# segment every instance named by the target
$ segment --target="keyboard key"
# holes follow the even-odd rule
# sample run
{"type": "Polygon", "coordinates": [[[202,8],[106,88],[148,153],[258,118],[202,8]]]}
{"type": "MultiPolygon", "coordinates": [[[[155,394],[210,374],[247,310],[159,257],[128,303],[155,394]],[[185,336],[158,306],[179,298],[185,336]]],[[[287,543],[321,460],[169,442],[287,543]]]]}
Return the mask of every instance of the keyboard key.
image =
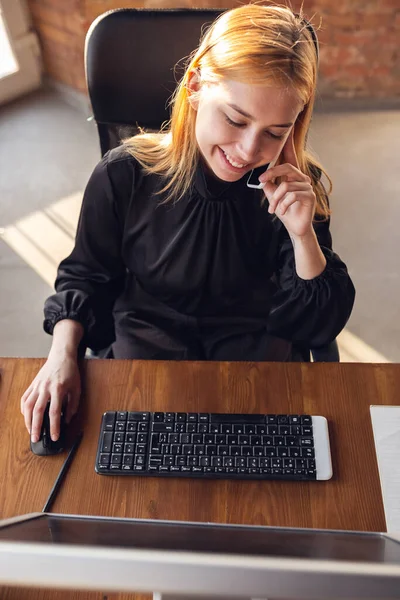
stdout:
{"type": "Polygon", "coordinates": [[[117,421],[115,425],[115,430],[118,432],[124,432],[126,428],[126,422],[124,421],[117,421]]]}
{"type": "Polygon", "coordinates": [[[148,412],[129,412],[128,417],[128,421],[148,421],[149,419],[150,413],[148,412]]]}
{"type": "Polygon", "coordinates": [[[122,454],[112,454],[111,457],[111,462],[110,460],[111,465],[121,465],[122,459],[122,454]]]}
{"type": "Polygon", "coordinates": [[[163,422],[164,420],[164,413],[162,412],[155,412],[154,415],[154,422],[163,422]]]}
{"type": "Polygon", "coordinates": [[[175,464],[178,466],[186,466],[187,464],[187,458],[184,456],[177,456],[175,460],[175,464]]]}
{"type": "Polygon", "coordinates": [[[102,448],[102,452],[107,452],[105,453],[111,452],[112,447],[113,433],[111,432],[106,431],[103,435],[102,448]]]}
{"type": "Polygon", "coordinates": [[[273,447],[268,447],[264,448],[264,455],[267,457],[273,457],[277,456],[277,448],[273,447]]]}
{"type": "Polygon", "coordinates": [[[252,424],[248,425],[245,425],[245,434],[248,435],[255,434],[256,428],[256,426],[252,424]]]}
{"type": "Polygon", "coordinates": [[[149,423],[147,422],[139,422],[138,425],[138,432],[144,433],[149,431],[149,423]]]}
{"type": "Polygon", "coordinates": [[[265,446],[272,446],[274,445],[274,441],[272,436],[262,436],[262,444],[265,446]]]}
{"type": "Polygon", "coordinates": [[[261,445],[261,436],[253,435],[251,435],[250,438],[250,444],[253,446],[261,445]]]}
{"type": "Polygon", "coordinates": [[[128,421],[126,429],[127,432],[136,432],[137,430],[137,422],[130,422],[128,421]]]}
{"type": "Polygon", "coordinates": [[[158,432],[173,433],[174,426],[170,423],[164,423],[156,422],[158,423],[153,423],[152,428],[153,432],[158,432]]]}
{"type": "Polygon", "coordinates": [[[116,414],[115,412],[107,412],[104,416],[103,424],[104,426],[104,430],[109,431],[113,431],[115,422],[116,414]]]}
{"type": "Polygon", "coordinates": [[[302,415],[301,418],[301,424],[304,425],[312,425],[312,420],[311,416],[306,415],[302,415]]]}
{"type": "Polygon", "coordinates": [[[101,465],[105,465],[108,466],[110,462],[110,458],[111,456],[108,452],[107,454],[103,453],[100,456],[100,461],[99,461],[101,465]]]}
{"type": "Polygon", "coordinates": [[[119,443],[114,443],[112,447],[112,452],[115,453],[122,453],[123,447],[123,445],[119,443]]]}
{"type": "Polygon", "coordinates": [[[314,443],[313,438],[301,438],[300,441],[301,446],[308,447],[313,447],[314,445],[314,443]]]}
{"type": "Polygon", "coordinates": [[[289,448],[287,447],[279,447],[277,450],[277,455],[282,458],[290,456],[289,455],[289,448]]]}
{"type": "Polygon", "coordinates": [[[244,425],[234,425],[233,429],[233,433],[236,434],[244,434],[244,425]]]}
{"type": "Polygon", "coordinates": [[[291,415],[289,418],[289,423],[292,425],[300,425],[300,416],[298,415],[291,415]]]}
{"type": "Polygon", "coordinates": [[[278,425],[287,424],[289,423],[289,417],[286,415],[278,415],[277,421],[278,423],[278,425]]]}
{"type": "Polygon", "coordinates": [[[187,417],[186,413],[179,412],[176,416],[176,421],[182,423],[182,422],[186,422],[187,417]]]}
{"type": "Polygon", "coordinates": [[[281,425],[278,427],[278,431],[279,435],[291,435],[291,427],[288,425],[281,425]]]}
{"type": "Polygon", "coordinates": [[[187,420],[187,421],[192,423],[195,422],[197,423],[198,419],[198,414],[196,413],[188,413],[187,420]]]}
{"type": "Polygon", "coordinates": [[[209,414],[207,413],[200,413],[199,417],[199,421],[203,423],[206,422],[208,423],[209,419],[209,414]]]}
{"type": "Polygon", "coordinates": [[[232,434],[233,432],[233,424],[222,424],[220,430],[222,434],[232,434]]]}
{"type": "Polygon", "coordinates": [[[314,458],[315,453],[313,448],[303,448],[302,447],[301,452],[302,457],[313,458],[314,458]]]}

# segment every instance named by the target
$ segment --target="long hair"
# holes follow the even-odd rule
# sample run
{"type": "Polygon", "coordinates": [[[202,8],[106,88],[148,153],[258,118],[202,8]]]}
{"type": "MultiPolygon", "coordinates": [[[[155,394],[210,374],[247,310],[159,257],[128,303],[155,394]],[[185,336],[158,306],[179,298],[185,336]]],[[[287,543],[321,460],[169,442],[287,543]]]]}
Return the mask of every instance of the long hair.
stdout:
{"type": "Polygon", "coordinates": [[[318,59],[311,33],[302,19],[303,15],[295,15],[288,7],[249,4],[226,11],[217,18],[204,35],[198,48],[190,55],[184,75],[177,87],[171,101],[171,119],[159,133],[147,133],[143,131],[136,135],[123,141],[127,151],[135,157],[146,173],[162,175],[165,184],[159,193],[167,193],[165,201],[179,201],[189,190],[200,157],[195,135],[196,112],[189,102],[188,80],[190,71],[196,70],[202,83],[218,82],[224,78],[259,85],[279,85],[293,88],[304,106],[294,125],[293,137],[300,170],[310,177],[316,197],[316,216],[323,219],[330,214],[327,195],[332,192],[332,182],[325,170],[306,148],[307,138],[314,105],[317,79],[318,59]],[[331,186],[327,194],[320,180],[323,171],[331,186]]]}

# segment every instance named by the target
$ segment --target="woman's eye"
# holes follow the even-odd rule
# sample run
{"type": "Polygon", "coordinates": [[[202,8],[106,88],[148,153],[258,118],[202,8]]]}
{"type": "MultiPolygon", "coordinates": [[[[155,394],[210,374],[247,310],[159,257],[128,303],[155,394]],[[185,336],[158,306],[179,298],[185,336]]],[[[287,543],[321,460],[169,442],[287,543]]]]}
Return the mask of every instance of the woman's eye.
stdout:
{"type": "Polygon", "coordinates": [[[281,140],[284,138],[285,134],[281,135],[275,135],[270,132],[266,132],[268,136],[269,136],[274,139],[281,140]]]}
{"type": "Polygon", "coordinates": [[[245,126],[245,124],[241,123],[236,123],[238,122],[232,121],[227,115],[226,117],[226,121],[227,121],[229,125],[240,128],[245,126]]]}

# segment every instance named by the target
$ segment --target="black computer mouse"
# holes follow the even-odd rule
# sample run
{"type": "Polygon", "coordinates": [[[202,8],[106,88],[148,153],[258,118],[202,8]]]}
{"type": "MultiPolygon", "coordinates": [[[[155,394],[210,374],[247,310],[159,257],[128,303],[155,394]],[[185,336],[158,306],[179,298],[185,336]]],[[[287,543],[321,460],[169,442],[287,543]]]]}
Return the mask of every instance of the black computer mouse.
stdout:
{"type": "Polygon", "coordinates": [[[60,421],[60,435],[57,441],[52,441],[50,434],[50,424],[49,413],[50,403],[48,403],[44,413],[40,436],[38,441],[34,443],[30,442],[32,452],[37,455],[42,456],[47,456],[57,454],[63,451],[65,445],[64,441],[65,437],[65,409],[62,410],[60,421]]]}

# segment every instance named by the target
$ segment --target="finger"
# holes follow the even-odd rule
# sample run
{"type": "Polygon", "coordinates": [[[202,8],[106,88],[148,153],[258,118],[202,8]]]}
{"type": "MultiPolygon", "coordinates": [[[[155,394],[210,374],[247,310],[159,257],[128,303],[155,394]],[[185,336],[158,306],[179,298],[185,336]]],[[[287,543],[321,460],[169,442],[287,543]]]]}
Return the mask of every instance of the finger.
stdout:
{"type": "Polygon", "coordinates": [[[27,389],[22,396],[20,400],[20,409],[22,414],[24,414],[24,407],[25,403],[32,391],[33,390],[32,383],[27,389]]]}
{"type": "Polygon", "coordinates": [[[294,144],[294,127],[293,127],[284,145],[283,151],[283,155],[284,161],[292,165],[299,170],[299,164],[294,144]]]}
{"type": "Polygon", "coordinates": [[[34,406],[32,415],[31,434],[31,438],[32,442],[36,442],[39,440],[43,418],[43,416],[47,403],[50,398],[49,392],[45,389],[40,392],[38,398],[34,406]]]}
{"type": "Polygon", "coordinates": [[[282,199],[290,192],[304,191],[310,194],[312,193],[312,189],[310,185],[306,182],[284,182],[280,184],[280,185],[271,197],[269,201],[269,212],[271,213],[275,211],[277,206],[282,199]]]}
{"type": "Polygon", "coordinates": [[[264,183],[275,179],[279,177],[285,177],[289,181],[298,181],[311,183],[310,177],[303,173],[292,165],[288,163],[284,163],[268,170],[267,173],[263,173],[259,178],[261,183],[264,183]]]}
{"type": "Polygon", "coordinates": [[[39,393],[37,389],[32,389],[29,395],[26,399],[24,403],[23,409],[23,413],[25,425],[30,435],[31,431],[32,416],[33,408],[36,403],[39,393]]]}
{"type": "Polygon", "coordinates": [[[49,411],[50,429],[50,435],[52,440],[56,442],[59,438],[60,432],[60,422],[62,405],[65,397],[65,391],[64,387],[59,384],[52,387],[51,392],[51,402],[49,411]]]}
{"type": "Polygon", "coordinates": [[[78,409],[81,392],[80,388],[70,392],[67,406],[66,411],[66,423],[68,424],[76,413],[78,409]]]}
{"type": "Polygon", "coordinates": [[[303,199],[309,199],[309,195],[304,192],[289,192],[286,196],[279,204],[276,210],[279,212],[280,216],[284,216],[290,206],[291,206],[297,202],[299,202],[303,199]]]}

